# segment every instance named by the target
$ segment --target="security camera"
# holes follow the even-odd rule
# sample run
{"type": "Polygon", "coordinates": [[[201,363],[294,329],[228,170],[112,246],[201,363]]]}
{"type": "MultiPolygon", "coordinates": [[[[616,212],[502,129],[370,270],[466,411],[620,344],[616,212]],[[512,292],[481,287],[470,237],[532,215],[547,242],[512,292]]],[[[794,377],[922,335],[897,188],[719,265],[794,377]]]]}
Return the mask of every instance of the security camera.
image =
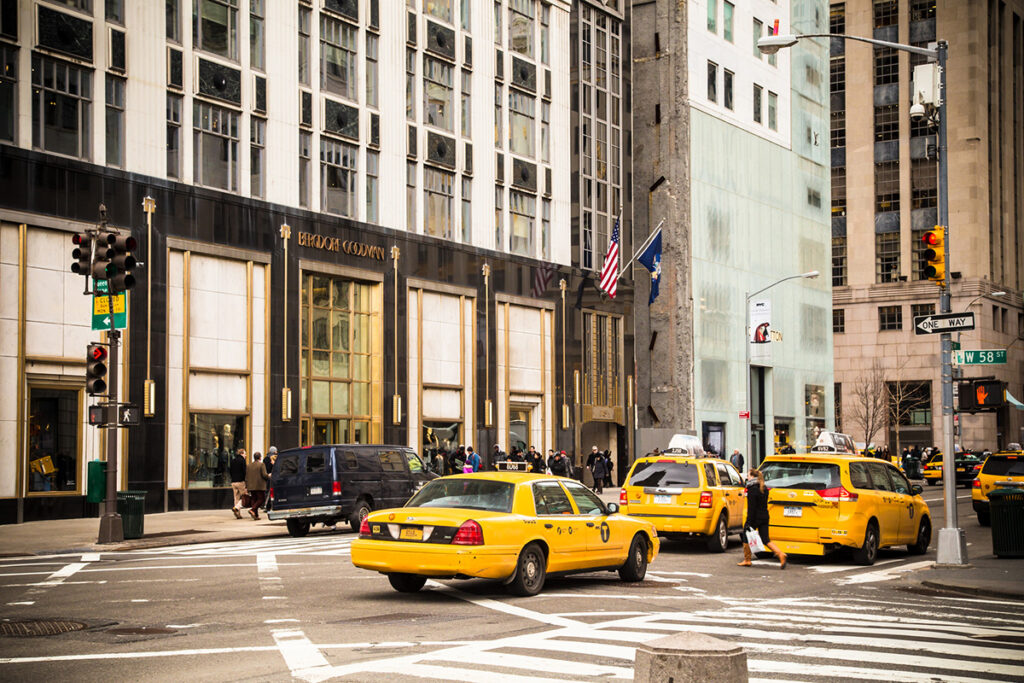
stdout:
{"type": "Polygon", "coordinates": [[[924,105],[919,102],[915,102],[910,108],[909,113],[912,120],[916,121],[920,121],[925,118],[927,114],[924,105]]]}

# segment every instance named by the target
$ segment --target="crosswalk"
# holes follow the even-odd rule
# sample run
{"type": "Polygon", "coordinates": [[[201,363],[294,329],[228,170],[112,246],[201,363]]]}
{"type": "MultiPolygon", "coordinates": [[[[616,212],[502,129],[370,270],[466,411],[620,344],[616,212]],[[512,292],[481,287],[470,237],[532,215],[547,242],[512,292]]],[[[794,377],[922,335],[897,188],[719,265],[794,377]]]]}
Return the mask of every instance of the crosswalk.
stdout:
{"type": "Polygon", "coordinates": [[[554,629],[415,654],[333,667],[315,678],[321,680],[370,673],[462,681],[517,681],[531,683],[601,678],[632,679],[635,645],[684,631],[699,632],[741,644],[746,650],[751,681],[819,681],[825,679],[964,683],[1024,680],[1024,662],[1020,655],[1024,632],[1024,603],[967,598],[902,596],[889,599],[844,597],[835,599],[803,598],[749,601],[732,600],[725,608],[692,611],[615,613],[615,618],[589,623],[572,618],[580,614],[550,615],[554,629]]]}
{"type": "Polygon", "coordinates": [[[350,545],[356,534],[317,534],[301,538],[283,537],[256,539],[245,541],[232,541],[201,543],[186,545],[134,550],[128,552],[148,555],[206,557],[238,557],[258,555],[264,553],[280,555],[348,556],[350,552],[350,545]]]}

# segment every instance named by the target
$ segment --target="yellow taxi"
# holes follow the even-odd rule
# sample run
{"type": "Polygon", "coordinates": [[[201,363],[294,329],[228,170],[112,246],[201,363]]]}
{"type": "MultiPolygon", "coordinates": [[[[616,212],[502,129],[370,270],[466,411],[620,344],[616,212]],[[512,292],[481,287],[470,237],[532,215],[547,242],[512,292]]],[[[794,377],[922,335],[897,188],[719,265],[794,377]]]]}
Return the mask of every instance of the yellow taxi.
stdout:
{"type": "Polygon", "coordinates": [[[986,526],[990,526],[990,514],[988,494],[993,490],[1001,488],[1024,488],[1024,450],[1008,450],[994,453],[988,456],[972,486],[972,506],[976,513],[979,524],[986,526]]]}
{"type": "Polygon", "coordinates": [[[670,539],[696,535],[706,540],[708,549],[714,552],[722,552],[726,549],[729,531],[742,531],[746,511],[742,478],[731,463],[715,458],[699,456],[663,454],[638,458],[633,465],[620,492],[620,507],[626,514],[652,522],[659,533],[670,539]]]}
{"type": "Polygon", "coordinates": [[[357,567],[384,573],[399,592],[417,592],[429,578],[484,578],[502,581],[515,594],[527,596],[541,592],[546,576],[603,570],[616,571],[624,581],[643,581],[648,564],[656,557],[659,547],[656,529],[649,523],[620,514],[616,503],[605,504],[591,490],[571,479],[521,472],[504,471],[455,475],[430,481],[402,507],[370,513],[362,522],[358,538],[351,543],[351,561],[357,567]]]}
{"type": "Polygon", "coordinates": [[[784,456],[772,455],[765,459],[760,468],[769,490],[770,537],[784,553],[820,555],[845,547],[852,549],[854,562],[869,566],[875,562],[879,548],[905,544],[912,555],[926,553],[931,539],[930,510],[921,496],[922,488],[911,484],[900,470],[886,461],[864,457],[816,445],[810,453],[784,456]]]}
{"type": "MultiPolygon", "coordinates": [[[[982,465],[982,459],[972,453],[956,453],[954,459],[956,485],[970,486],[982,465]]],[[[930,485],[939,485],[943,479],[943,463],[944,457],[942,453],[935,453],[924,467],[922,477],[930,485]]]]}

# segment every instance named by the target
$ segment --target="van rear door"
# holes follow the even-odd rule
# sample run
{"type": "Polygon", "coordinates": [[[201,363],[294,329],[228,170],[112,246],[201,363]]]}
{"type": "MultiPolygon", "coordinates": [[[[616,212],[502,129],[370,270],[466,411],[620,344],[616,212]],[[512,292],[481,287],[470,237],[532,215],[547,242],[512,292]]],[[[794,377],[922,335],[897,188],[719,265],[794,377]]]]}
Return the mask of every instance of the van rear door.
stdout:
{"type": "Polygon", "coordinates": [[[272,480],[275,499],[275,508],[309,507],[323,504],[331,499],[333,476],[332,460],[329,448],[306,448],[282,452],[278,457],[272,480]]]}
{"type": "Polygon", "coordinates": [[[378,457],[382,473],[382,507],[401,507],[411,496],[415,490],[409,471],[405,453],[401,450],[383,448],[378,450],[378,457]]]}

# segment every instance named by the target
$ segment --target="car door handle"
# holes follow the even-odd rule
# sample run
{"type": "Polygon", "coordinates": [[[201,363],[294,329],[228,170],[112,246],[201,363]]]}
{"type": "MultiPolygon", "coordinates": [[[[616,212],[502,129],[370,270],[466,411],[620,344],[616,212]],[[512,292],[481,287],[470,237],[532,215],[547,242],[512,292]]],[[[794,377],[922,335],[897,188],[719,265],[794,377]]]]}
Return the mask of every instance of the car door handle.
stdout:
{"type": "Polygon", "coordinates": [[[553,524],[549,523],[545,523],[545,528],[549,529],[553,528],[553,524]]]}
{"type": "Polygon", "coordinates": [[[591,527],[592,528],[595,526],[593,522],[587,522],[586,525],[587,527],[591,527]]]}

